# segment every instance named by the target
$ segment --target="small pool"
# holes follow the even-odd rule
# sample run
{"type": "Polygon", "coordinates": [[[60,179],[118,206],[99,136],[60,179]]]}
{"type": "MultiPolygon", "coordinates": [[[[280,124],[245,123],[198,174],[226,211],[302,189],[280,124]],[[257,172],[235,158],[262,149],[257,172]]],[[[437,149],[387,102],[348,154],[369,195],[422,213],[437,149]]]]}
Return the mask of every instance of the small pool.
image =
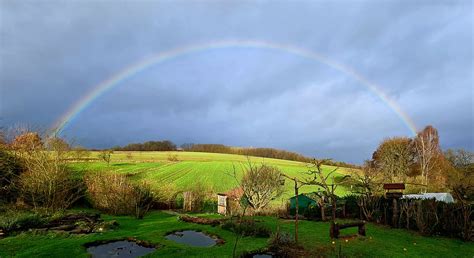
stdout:
{"type": "Polygon", "coordinates": [[[118,258],[130,258],[143,256],[156,250],[156,248],[152,247],[146,247],[138,244],[133,241],[123,240],[121,241],[116,241],[98,245],[88,247],[87,252],[94,258],[107,258],[111,257],[118,258]]]}
{"type": "Polygon", "coordinates": [[[255,254],[251,257],[256,258],[270,258],[274,257],[273,255],[269,254],[255,254]]]}
{"type": "Polygon", "coordinates": [[[191,246],[200,247],[209,247],[213,246],[217,244],[217,239],[211,237],[201,232],[189,230],[184,230],[186,231],[180,231],[172,233],[166,236],[167,239],[179,243],[191,246]]]}

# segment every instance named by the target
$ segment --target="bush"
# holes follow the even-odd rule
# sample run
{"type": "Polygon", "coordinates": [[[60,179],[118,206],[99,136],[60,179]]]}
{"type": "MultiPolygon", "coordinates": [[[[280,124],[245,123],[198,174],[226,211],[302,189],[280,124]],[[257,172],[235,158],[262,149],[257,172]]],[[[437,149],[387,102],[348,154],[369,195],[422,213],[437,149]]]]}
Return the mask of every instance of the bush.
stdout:
{"type": "Polygon", "coordinates": [[[201,212],[210,213],[216,213],[218,204],[216,200],[211,200],[207,199],[203,201],[201,209],[201,212]]]}
{"type": "MultiPolygon", "coordinates": [[[[206,197],[209,196],[210,191],[203,185],[201,183],[197,183],[185,192],[183,192],[183,204],[182,208],[186,211],[198,212],[203,210],[202,209],[206,200],[206,197]]],[[[216,209],[217,211],[217,206],[216,209]]]]}
{"type": "Polygon", "coordinates": [[[95,208],[107,213],[115,215],[132,215],[138,218],[142,218],[147,213],[153,202],[153,194],[149,185],[145,183],[139,184],[132,184],[124,175],[109,173],[100,175],[98,174],[87,177],[85,181],[87,186],[87,191],[88,197],[95,208]]]}
{"type": "Polygon", "coordinates": [[[435,200],[417,200],[415,203],[415,218],[417,227],[421,234],[429,236],[433,234],[439,222],[437,211],[437,204],[435,200]]]}
{"type": "Polygon", "coordinates": [[[38,150],[30,152],[22,158],[26,171],[21,174],[18,181],[19,192],[27,204],[33,205],[35,209],[40,208],[44,208],[50,211],[55,211],[65,209],[71,206],[74,202],[80,198],[83,189],[83,185],[81,181],[72,178],[72,174],[68,168],[66,163],[63,158],[53,153],[38,150]]]}
{"type": "Polygon", "coordinates": [[[0,229],[6,232],[10,232],[14,231],[23,230],[40,226],[47,222],[42,216],[37,213],[12,211],[6,212],[8,213],[1,214],[0,219],[0,229]]]}
{"type": "Polygon", "coordinates": [[[294,238],[290,233],[286,232],[275,232],[277,233],[272,233],[270,238],[268,241],[269,248],[271,249],[283,247],[292,247],[296,245],[294,238]]]}
{"type": "Polygon", "coordinates": [[[359,196],[352,194],[351,195],[347,195],[341,198],[341,200],[345,201],[345,209],[346,217],[349,218],[359,218],[360,216],[360,209],[357,202],[359,196]]]}
{"type": "Polygon", "coordinates": [[[18,178],[21,172],[24,170],[20,160],[16,157],[11,154],[6,150],[0,148],[0,200],[3,201],[9,202],[13,200],[17,197],[17,189],[15,189],[14,183],[18,178]]]}
{"type": "Polygon", "coordinates": [[[178,156],[177,154],[168,154],[168,161],[177,162],[179,161],[178,156]]]}
{"type": "Polygon", "coordinates": [[[240,235],[244,236],[265,237],[269,237],[271,233],[271,230],[264,225],[262,224],[257,223],[253,220],[243,220],[240,222],[229,220],[228,220],[221,225],[222,229],[228,230],[240,235]]]}
{"type": "Polygon", "coordinates": [[[273,233],[268,241],[268,250],[274,253],[274,257],[309,257],[308,254],[304,253],[304,247],[298,246],[293,237],[290,233],[277,231],[276,233],[273,233]]]}
{"type": "MultiPolygon", "coordinates": [[[[301,209],[299,210],[303,212],[298,214],[303,214],[303,216],[309,219],[316,220],[320,220],[321,218],[321,210],[320,206],[316,204],[311,204],[313,205],[309,205],[308,208],[304,209],[301,209]]],[[[327,211],[326,212],[327,214],[327,211]]]]}

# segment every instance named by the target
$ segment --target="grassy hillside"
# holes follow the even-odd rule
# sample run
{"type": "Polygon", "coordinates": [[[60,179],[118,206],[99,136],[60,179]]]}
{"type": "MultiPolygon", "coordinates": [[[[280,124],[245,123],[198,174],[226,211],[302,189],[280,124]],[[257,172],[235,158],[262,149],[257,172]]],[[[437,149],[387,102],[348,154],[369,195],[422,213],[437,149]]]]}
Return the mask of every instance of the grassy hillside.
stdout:
{"type": "MultiPolygon", "coordinates": [[[[173,186],[178,190],[185,190],[199,183],[215,192],[224,192],[236,187],[237,183],[233,175],[234,167],[238,178],[242,176],[243,172],[248,164],[248,159],[254,164],[259,164],[263,163],[280,168],[283,172],[289,176],[296,176],[300,178],[306,178],[309,165],[304,163],[292,161],[254,157],[248,157],[239,155],[193,152],[113,152],[110,166],[103,162],[76,163],[70,164],[74,169],[82,173],[89,173],[95,171],[113,171],[117,173],[124,173],[130,175],[133,180],[145,180],[158,189],[163,186],[173,186]],[[169,157],[176,154],[178,161],[169,161],[169,157]]],[[[286,179],[284,199],[292,196],[293,190],[293,183],[286,179]]],[[[301,192],[309,192],[317,190],[315,186],[307,186],[302,188],[301,192]]],[[[348,172],[345,168],[339,168],[337,176],[348,172]]],[[[341,186],[338,190],[338,194],[342,195],[347,192],[341,186]]],[[[328,172],[335,168],[325,165],[324,170],[328,172]]],[[[99,153],[93,153],[91,157],[96,157],[99,153]]]]}

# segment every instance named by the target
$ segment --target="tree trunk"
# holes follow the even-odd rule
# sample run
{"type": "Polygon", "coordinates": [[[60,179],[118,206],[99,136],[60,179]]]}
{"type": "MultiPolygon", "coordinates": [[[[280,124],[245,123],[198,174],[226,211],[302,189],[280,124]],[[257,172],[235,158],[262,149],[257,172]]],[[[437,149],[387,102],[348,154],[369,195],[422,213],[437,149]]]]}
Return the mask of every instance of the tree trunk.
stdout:
{"type": "Polygon", "coordinates": [[[295,215],[295,242],[298,243],[298,224],[299,210],[298,193],[298,186],[296,178],[294,180],[295,185],[294,187],[296,199],[295,197],[295,204],[296,208],[295,215]]]}
{"type": "Polygon", "coordinates": [[[325,221],[326,220],[325,213],[325,209],[324,200],[321,204],[321,217],[322,221],[325,221]]]}

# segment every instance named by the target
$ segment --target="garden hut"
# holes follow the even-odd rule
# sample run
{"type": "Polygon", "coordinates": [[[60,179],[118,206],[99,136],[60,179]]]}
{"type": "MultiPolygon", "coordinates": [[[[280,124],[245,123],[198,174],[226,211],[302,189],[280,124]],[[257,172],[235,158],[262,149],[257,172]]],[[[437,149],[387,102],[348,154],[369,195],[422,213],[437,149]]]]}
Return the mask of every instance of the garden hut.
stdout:
{"type": "Polygon", "coordinates": [[[224,193],[218,193],[217,198],[218,196],[218,213],[224,215],[230,215],[238,211],[240,207],[240,201],[244,193],[242,188],[238,187],[224,193]]]}
{"type": "Polygon", "coordinates": [[[289,202],[290,214],[295,214],[296,208],[296,199],[298,199],[298,205],[299,211],[298,209],[299,214],[304,214],[305,211],[312,205],[318,205],[318,202],[319,198],[314,192],[312,193],[307,193],[299,194],[298,196],[294,196],[289,199],[289,202]]]}

